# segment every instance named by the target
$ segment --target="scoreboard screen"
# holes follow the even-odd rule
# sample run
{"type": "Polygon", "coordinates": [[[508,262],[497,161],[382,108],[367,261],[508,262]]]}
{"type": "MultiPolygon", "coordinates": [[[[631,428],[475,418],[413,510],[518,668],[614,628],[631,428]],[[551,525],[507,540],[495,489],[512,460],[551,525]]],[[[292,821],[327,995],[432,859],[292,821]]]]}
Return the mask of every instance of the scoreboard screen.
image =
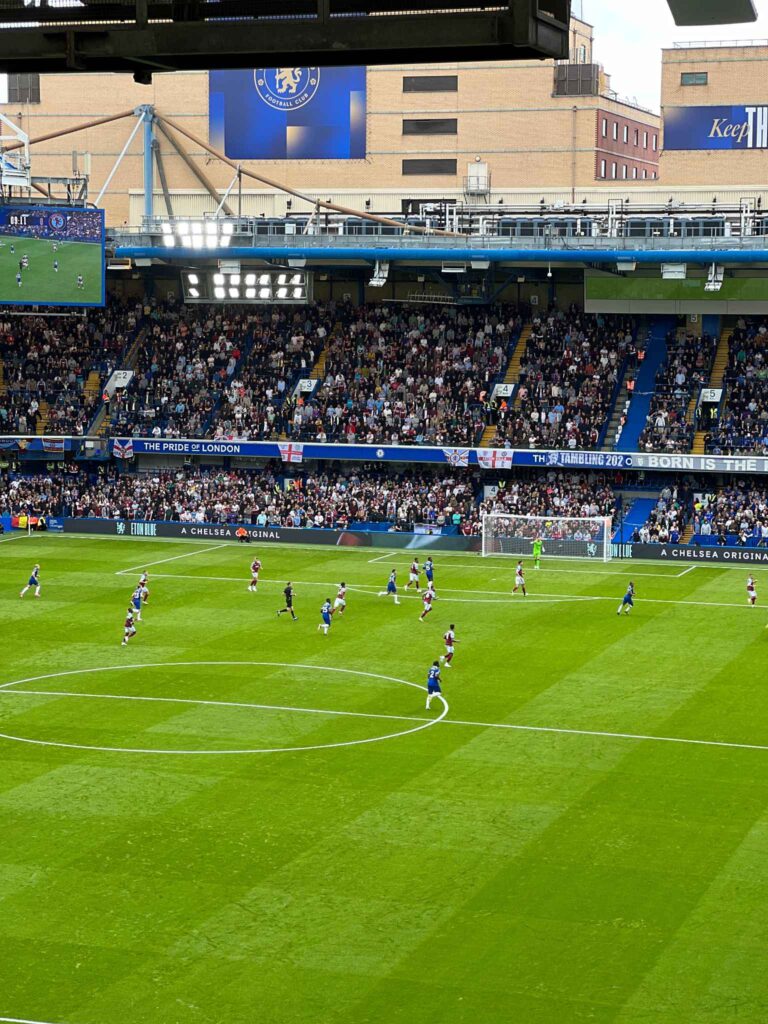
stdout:
{"type": "Polygon", "coordinates": [[[63,207],[10,205],[0,207],[0,304],[17,305],[95,306],[105,303],[105,223],[103,210],[63,207]]]}

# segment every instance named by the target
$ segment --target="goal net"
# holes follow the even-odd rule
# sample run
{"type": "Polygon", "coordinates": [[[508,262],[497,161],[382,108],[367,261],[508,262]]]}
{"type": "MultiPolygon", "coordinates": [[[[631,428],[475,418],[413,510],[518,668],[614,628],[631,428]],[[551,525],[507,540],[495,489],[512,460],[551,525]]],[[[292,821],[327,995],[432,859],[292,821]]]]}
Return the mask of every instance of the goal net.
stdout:
{"type": "Polygon", "coordinates": [[[482,521],[482,557],[499,556],[530,557],[533,553],[533,545],[537,539],[541,541],[543,558],[590,558],[607,562],[611,557],[612,517],[565,517],[529,516],[492,512],[484,515],[482,521]]]}

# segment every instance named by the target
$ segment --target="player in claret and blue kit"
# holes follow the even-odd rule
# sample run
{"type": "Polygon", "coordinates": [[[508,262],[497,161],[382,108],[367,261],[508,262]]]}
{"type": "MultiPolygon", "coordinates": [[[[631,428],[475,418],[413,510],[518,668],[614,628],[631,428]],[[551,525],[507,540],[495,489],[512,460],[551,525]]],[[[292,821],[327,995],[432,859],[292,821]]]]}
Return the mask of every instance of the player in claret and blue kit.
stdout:
{"type": "Polygon", "coordinates": [[[40,595],[40,587],[39,576],[40,568],[39,564],[35,564],[32,571],[27,584],[20,592],[20,598],[23,598],[26,592],[30,589],[35,589],[34,597],[39,599],[40,595]]]}
{"type": "Polygon", "coordinates": [[[626,592],[619,607],[617,613],[620,617],[621,613],[629,614],[634,606],[634,585],[633,581],[630,581],[626,592]]]}
{"type": "Polygon", "coordinates": [[[399,604],[397,585],[397,572],[394,568],[390,573],[387,585],[386,590],[378,593],[378,596],[393,596],[395,604],[399,604]]]}
{"type": "Polygon", "coordinates": [[[440,666],[438,661],[434,661],[428,672],[427,687],[426,709],[429,710],[433,698],[441,694],[440,675],[440,666]]]}

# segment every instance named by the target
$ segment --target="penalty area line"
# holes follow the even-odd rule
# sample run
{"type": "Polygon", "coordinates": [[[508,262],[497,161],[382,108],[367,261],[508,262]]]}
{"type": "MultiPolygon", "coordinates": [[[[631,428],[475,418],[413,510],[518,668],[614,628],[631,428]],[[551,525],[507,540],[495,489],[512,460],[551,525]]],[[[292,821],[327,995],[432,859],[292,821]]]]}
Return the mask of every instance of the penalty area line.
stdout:
{"type": "Polygon", "coordinates": [[[151,562],[144,562],[115,572],[115,575],[121,575],[134,571],[146,569],[150,567],[208,552],[214,551],[222,548],[231,546],[227,543],[221,543],[216,545],[198,549],[151,562]]]}

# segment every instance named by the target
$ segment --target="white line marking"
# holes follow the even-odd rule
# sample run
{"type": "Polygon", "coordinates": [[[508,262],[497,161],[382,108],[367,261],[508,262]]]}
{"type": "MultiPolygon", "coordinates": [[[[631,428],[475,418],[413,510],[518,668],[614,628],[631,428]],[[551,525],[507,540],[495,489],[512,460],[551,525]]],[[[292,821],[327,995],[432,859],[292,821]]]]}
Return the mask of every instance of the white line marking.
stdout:
{"type": "MultiPolygon", "coordinates": [[[[355,717],[393,718],[398,720],[419,722],[416,727],[379,736],[341,742],[276,748],[197,750],[111,747],[39,740],[0,732],[0,739],[40,746],[104,752],[194,756],[241,755],[293,752],[350,747],[403,737],[433,726],[443,720],[449,711],[449,706],[443,695],[437,694],[444,710],[435,718],[429,719],[354,713],[346,713],[355,717]]],[[[12,694],[21,695],[34,691],[10,691],[9,687],[51,678],[114,671],[163,667],[236,666],[294,668],[359,676],[403,684],[423,692],[427,689],[414,682],[375,673],[327,666],[292,663],[241,661],[194,661],[106,666],[88,669],[70,670],[17,680],[2,685],[3,697],[12,694]]],[[[103,697],[107,699],[119,699],[171,701],[171,698],[138,697],[121,697],[117,695],[72,694],[61,695],[103,697]]],[[[285,710],[305,711],[320,714],[334,714],[316,709],[285,708],[285,710]]],[[[206,701],[189,701],[178,699],[177,703],[219,703],[206,701]]]]}
{"type": "MultiPolygon", "coordinates": [[[[24,537],[32,536],[25,531],[19,534],[16,534],[0,539],[0,543],[4,543],[20,539],[24,537]]],[[[6,1018],[0,1018],[0,1021],[4,1020],[6,1018]]]]}
{"type": "Polygon", "coordinates": [[[8,1022],[8,1024],[51,1024],[51,1022],[47,1022],[22,1018],[0,1017],[0,1022],[8,1022]]]}
{"type": "MultiPolygon", "coordinates": [[[[579,601],[620,601],[620,595],[595,595],[540,593],[529,593],[527,597],[514,596],[508,591],[489,591],[470,588],[461,589],[439,587],[438,592],[438,601],[443,593],[484,594],[500,595],[495,599],[446,597],[442,599],[447,603],[508,603],[513,602],[525,605],[579,601]]],[[[718,608],[748,608],[751,606],[738,602],[718,602],[677,599],[639,598],[637,603],[683,605],[718,608]]],[[[247,577],[228,577],[154,573],[155,578],[234,582],[247,585],[247,577]]],[[[353,586],[348,586],[348,590],[371,596],[377,596],[379,587],[375,584],[360,584],[353,586]]],[[[297,586],[317,586],[328,587],[337,586],[337,583],[295,580],[297,586]]],[[[397,595],[402,599],[420,599],[418,594],[405,592],[403,588],[397,595]]],[[[260,582],[281,584],[283,580],[261,578],[260,582]]]]}
{"type": "Polygon", "coordinates": [[[378,556],[374,558],[368,559],[368,563],[370,564],[382,561],[387,559],[392,556],[393,552],[389,552],[378,556]]]}
{"type": "MultiPolygon", "coordinates": [[[[692,745],[768,751],[768,745],[627,733],[607,731],[448,719],[444,714],[436,719],[426,719],[422,716],[412,716],[365,712],[357,712],[252,703],[183,698],[110,694],[96,694],[64,691],[6,690],[3,695],[26,695],[155,702],[274,710],[301,713],[425,723],[431,725],[439,723],[474,728],[599,737],[649,742],[675,743],[692,745]]],[[[156,753],[250,753],[250,751],[150,751],[156,753]]],[[[114,669],[144,667],[150,666],[114,666],[114,669]]],[[[335,669],[325,669],[329,671],[350,672],[357,674],[351,670],[335,669]]],[[[317,749],[312,747],[284,748],[287,749],[317,749]]],[[[216,664],[259,664],[258,663],[211,663],[216,664]]],[[[81,671],[107,671],[110,669],[93,669],[81,671]]],[[[419,689],[424,689],[417,684],[407,683],[419,689]]],[[[349,744],[330,744],[327,746],[343,746],[349,744]]],[[[43,742],[24,739],[23,742],[43,742]]],[[[106,750],[116,748],[88,748],[106,750]]],[[[73,746],[66,744],[50,744],[62,746],[73,746]]],[[[168,663],[173,665],[194,663],[168,663]]],[[[359,673],[366,676],[372,673],[359,673]]],[[[388,679],[393,677],[376,677],[388,679]]]]}
{"type": "Polygon", "coordinates": [[[679,573],[673,578],[681,578],[691,572],[698,567],[695,563],[679,573]]]}
{"type": "Polygon", "coordinates": [[[230,546],[228,543],[221,543],[216,545],[203,548],[198,548],[192,551],[151,562],[142,562],[137,565],[126,568],[122,570],[116,571],[115,575],[121,575],[138,570],[146,569],[155,565],[161,564],[180,559],[230,546]]]}

